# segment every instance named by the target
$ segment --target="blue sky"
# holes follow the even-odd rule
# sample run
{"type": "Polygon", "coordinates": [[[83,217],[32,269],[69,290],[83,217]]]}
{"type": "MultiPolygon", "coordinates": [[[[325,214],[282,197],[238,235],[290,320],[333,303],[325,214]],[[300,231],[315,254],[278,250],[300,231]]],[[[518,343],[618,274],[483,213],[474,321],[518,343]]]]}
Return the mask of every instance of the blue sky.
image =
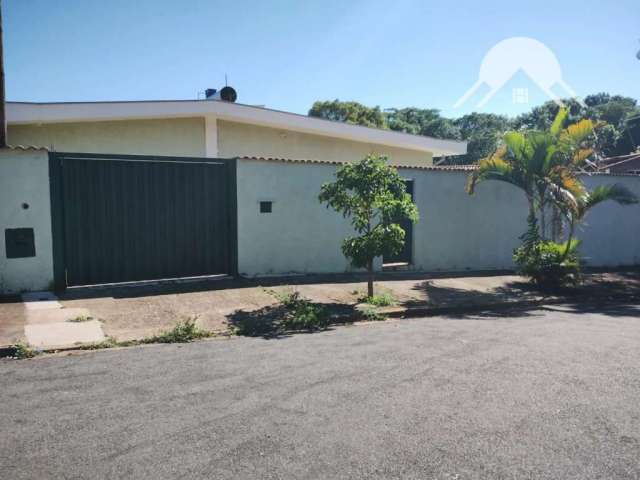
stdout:
{"type": "MultiPolygon", "coordinates": [[[[339,98],[385,107],[417,106],[441,109],[444,115],[459,116],[472,110],[487,88],[462,107],[454,110],[453,104],[477,80],[479,66],[486,52],[499,41],[514,36],[530,36],[546,44],[558,57],[566,81],[581,95],[603,91],[640,98],[640,62],[635,56],[640,47],[640,10],[636,0],[488,1],[351,0],[347,1],[147,0],[3,0],[5,62],[7,99],[18,101],[71,101],[161,99],[192,99],[207,87],[222,87],[225,73],[240,95],[237,101],[305,114],[314,100],[339,98]]],[[[515,115],[546,99],[524,75],[517,75],[483,110],[515,115]],[[513,104],[512,89],[529,88],[529,104],[513,104]]]]}

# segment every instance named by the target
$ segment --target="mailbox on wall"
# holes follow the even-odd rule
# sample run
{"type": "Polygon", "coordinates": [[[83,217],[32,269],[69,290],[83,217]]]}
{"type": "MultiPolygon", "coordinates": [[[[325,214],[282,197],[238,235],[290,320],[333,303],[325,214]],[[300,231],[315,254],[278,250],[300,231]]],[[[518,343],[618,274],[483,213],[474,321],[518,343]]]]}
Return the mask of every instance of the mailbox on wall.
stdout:
{"type": "Polygon", "coordinates": [[[20,258],[35,257],[36,255],[35,249],[34,232],[34,228],[16,228],[12,229],[5,229],[5,236],[6,256],[8,259],[15,258],[20,258]]]}

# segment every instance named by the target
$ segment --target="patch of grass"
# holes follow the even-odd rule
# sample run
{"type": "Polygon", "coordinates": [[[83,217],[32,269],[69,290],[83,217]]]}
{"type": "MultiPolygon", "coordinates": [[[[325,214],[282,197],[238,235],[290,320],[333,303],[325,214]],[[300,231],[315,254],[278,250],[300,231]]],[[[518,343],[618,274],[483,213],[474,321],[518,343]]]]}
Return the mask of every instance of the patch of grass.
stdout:
{"type": "Polygon", "coordinates": [[[295,305],[301,298],[300,292],[296,291],[289,289],[291,290],[284,290],[280,291],[274,290],[264,290],[268,293],[277,299],[280,303],[286,307],[291,307],[295,305]]]}
{"type": "Polygon", "coordinates": [[[363,303],[379,307],[396,305],[397,301],[390,292],[385,292],[385,293],[374,295],[370,297],[363,297],[358,299],[363,303]]]}
{"type": "Polygon", "coordinates": [[[106,337],[103,341],[95,343],[82,345],[77,346],[79,350],[95,350],[119,347],[127,347],[145,344],[164,343],[187,343],[195,340],[214,336],[213,332],[201,329],[196,324],[197,316],[180,321],[170,330],[163,331],[156,335],[138,340],[119,341],[112,337],[106,337]]]}
{"type": "Polygon", "coordinates": [[[112,348],[120,346],[129,346],[124,344],[129,342],[119,342],[113,337],[107,336],[103,341],[95,343],[79,345],[77,348],[80,350],[96,350],[103,349],[112,348]]]}
{"type": "Polygon", "coordinates": [[[378,312],[376,308],[377,307],[368,307],[361,311],[363,319],[367,321],[382,321],[386,320],[386,317],[378,312]]]}
{"type": "Polygon", "coordinates": [[[240,310],[233,315],[231,326],[233,334],[247,336],[274,336],[288,331],[315,330],[326,328],[330,323],[330,316],[328,310],[324,305],[314,303],[302,296],[300,292],[291,290],[284,291],[264,290],[279,300],[279,305],[266,307],[255,311],[244,312],[240,310]]]}
{"type": "Polygon", "coordinates": [[[13,346],[13,358],[18,359],[27,359],[32,358],[39,354],[40,352],[32,348],[28,345],[24,343],[20,342],[13,346]]]}
{"type": "Polygon", "coordinates": [[[301,299],[290,307],[290,311],[282,320],[281,325],[287,330],[312,330],[324,328],[328,326],[329,315],[324,307],[320,305],[312,303],[305,299],[301,299]]]}
{"type": "Polygon", "coordinates": [[[67,320],[67,322],[78,323],[86,322],[89,321],[93,320],[93,317],[86,315],[79,315],[79,316],[67,320]]]}
{"type": "Polygon", "coordinates": [[[179,322],[170,330],[162,331],[157,335],[143,339],[140,343],[186,343],[195,340],[212,336],[212,332],[199,328],[196,324],[197,317],[192,317],[179,322]]]}

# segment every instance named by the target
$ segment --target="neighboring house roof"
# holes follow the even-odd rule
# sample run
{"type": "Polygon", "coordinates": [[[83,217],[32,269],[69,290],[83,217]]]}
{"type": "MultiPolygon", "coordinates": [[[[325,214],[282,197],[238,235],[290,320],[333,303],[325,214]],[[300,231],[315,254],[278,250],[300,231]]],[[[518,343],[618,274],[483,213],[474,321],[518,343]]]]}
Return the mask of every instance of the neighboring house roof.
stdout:
{"type": "Polygon", "coordinates": [[[441,139],[332,121],[304,115],[230,102],[213,100],[168,100],[164,101],[127,101],[39,103],[25,102],[7,102],[6,107],[8,124],[21,124],[98,121],[209,116],[213,118],[319,135],[349,140],[433,153],[434,156],[467,154],[467,142],[441,139]]]}
{"type": "Polygon", "coordinates": [[[598,171],[607,171],[613,173],[632,173],[637,174],[640,170],[640,152],[636,152],[636,153],[620,156],[606,158],[600,161],[598,167],[598,171]]]}

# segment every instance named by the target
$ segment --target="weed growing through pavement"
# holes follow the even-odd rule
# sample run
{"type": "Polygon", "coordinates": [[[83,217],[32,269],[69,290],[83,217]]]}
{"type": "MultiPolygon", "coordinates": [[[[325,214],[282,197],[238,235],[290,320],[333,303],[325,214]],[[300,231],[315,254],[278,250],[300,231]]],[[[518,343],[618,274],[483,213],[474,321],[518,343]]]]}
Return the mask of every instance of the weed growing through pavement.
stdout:
{"type": "Polygon", "coordinates": [[[369,321],[382,321],[386,320],[386,317],[378,312],[375,306],[369,306],[362,310],[361,314],[364,320],[369,321]]]}
{"type": "Polygon", "coordinates": [[[40,352],[32,348],[28,345],[24,343],[20,342],[13,345],[13,353],[12,358],[17,359],[27,359],[32,358],[39,354],[40,352]]]}
{"type": "Polygon", "coordinates": [[[396,305],[397,301],[390,292],[386,292],[381,294],[380,294],[369,297],[363,297],[358,299],[363,303],[379,307],[396,305]]]}
{"type": "Polygon", "coordinates": [[[86,315],[80,315],[78,316],[67,320],[67,322],[77,323],[80,323],[89,321],[93,320],[93,317],[86,315]]]}

